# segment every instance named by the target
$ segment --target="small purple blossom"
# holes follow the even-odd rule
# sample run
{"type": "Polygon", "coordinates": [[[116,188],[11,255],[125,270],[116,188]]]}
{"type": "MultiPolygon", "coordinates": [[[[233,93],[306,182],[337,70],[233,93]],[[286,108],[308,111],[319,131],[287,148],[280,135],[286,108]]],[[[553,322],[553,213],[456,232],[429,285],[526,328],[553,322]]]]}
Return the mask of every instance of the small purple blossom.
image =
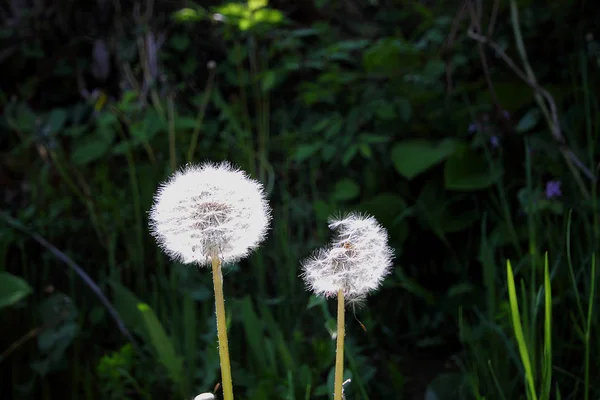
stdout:
{"type": "Polygon", "coordinates": [[[478,131],[479,130],[479,126],[478,123],[474,122],[470,124],[468,128],[468,133],[471,134],[472,134],[478,131]]]}
{"type": "Polygon", "coordinates": [[[510,115],[509,111],[505,110],[502,113],[503,117],[508,120],[509,118],[510,120],[510,115]]]}
{"type": "Polygon", "coordinates": [[[551,180],[546,183],[546,185],[545,194],[547,199],[551,199],[556,197],[560,197],[562,195],[561,188],[561,182],[557,180],[551,180]]]}
{"type": "Polygon", "coordinates": [[[500,141],[498,136],[495,135],[490,138],[490,143],[493,148],[497,148],[500,144],[500,141]]]}

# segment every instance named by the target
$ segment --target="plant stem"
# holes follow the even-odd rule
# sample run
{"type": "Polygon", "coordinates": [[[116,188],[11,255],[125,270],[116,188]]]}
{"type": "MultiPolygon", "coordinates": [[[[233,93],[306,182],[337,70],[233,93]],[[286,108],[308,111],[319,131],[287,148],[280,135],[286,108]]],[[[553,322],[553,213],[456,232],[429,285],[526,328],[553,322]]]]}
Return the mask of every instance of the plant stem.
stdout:
{"type": "Polygon", "coordinates": [[[587,321],[586,326],[584,339],[585,341],[585,353],[584,376],[584,399],[589,400],[590,384],[590,344],[591,330],[593,311],[593,306],[595,291],[596,269],[596,259],[595,254],[592,254],[591,283],[590,293],[589,297],[587,321]]]}
{"type": "Polygon", "coordinates": [[[221,259],[216,255],[212,255],[212,267],[215,298],[219,351],[223,391],[223,396],[224,400],[233,400],[233,392],[229,354],[228,343],[226,320],[224,301],[221,265],[221,259]]]}
{"type": "Polygon", "coordinates": [[[345,320],[344,294],[342,288],[338,292],[337,328],[337,336],[336,359],[335,377],[334,396],[334,400],[343,400],[343,373],[344,351],[345,320]]]}

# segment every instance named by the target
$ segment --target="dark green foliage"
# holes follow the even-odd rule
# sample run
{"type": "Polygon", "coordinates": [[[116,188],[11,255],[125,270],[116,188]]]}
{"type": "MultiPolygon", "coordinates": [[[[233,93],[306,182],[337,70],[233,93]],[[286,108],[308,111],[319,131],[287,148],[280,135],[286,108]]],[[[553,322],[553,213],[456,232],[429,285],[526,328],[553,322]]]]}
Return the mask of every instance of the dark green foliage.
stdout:
{"type": "Polygon", "coordinates": [[[0,8],[0,112],[0,209],[63,251],[90,276],[107,295],[136,343],[129,342],[88,284],[44,247],[0,219],[0,398],[129,399],[189,398],[214,389],[220,378],[210,270],[174,264],[165,257],[148,233],[147,216],[156,187],[170,172],[188,162],[230,160],[264,183],[274,210],[273,227],[264,246],[247,260],[225,269],[224,278],[234,390],[239,399],[326,399],[333,391],[335,306],[306,292],[299,275],[299,261],[328,238],[327,217],[347,209],[373,214],[388,230],[396,254],[395,269],[379,291],[347,318],[346,369],[349,399],[526,399],[525,374],[513,332],[507,288],[506,260],[511,258],[524,333],[539,394],[552,390],[552,398],[576,399],[600,397],[600,383],[585,377],[587,371],[599,370],[596,309],[590,315],[592,254],[598,251],[600,224],[597,199],[600,47],[592,29],[599,16],[594,2],[517,1],[523,45],[537,85],[529,76],[516,42],[509,1],[480,2],[408,1],[348,1],[148,2],[140,6],[122,2],[58,0],[0,8]],[[544,251],[549,251],[553,312],[552,385],[544,381],[544,251]],[[526,76],[521,76],[478,35],[490,36],[493,42],[526,76]]]}

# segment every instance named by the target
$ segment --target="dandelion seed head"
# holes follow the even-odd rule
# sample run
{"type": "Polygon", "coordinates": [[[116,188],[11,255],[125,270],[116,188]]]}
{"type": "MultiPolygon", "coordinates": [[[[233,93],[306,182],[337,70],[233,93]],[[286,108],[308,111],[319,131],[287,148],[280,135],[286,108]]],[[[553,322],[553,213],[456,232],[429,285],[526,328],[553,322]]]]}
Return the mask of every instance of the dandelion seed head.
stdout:
{"type": "Polygon", "coordinates": [[[386,230],[373,217],[352,213],[344,217],[330,219],[329,226],[334,232],[334,237],[330,244],[314,252],[312,256],[302,262],[302,276],[306,284],[315,294],[326,297],[337,296],[338,290],[342,290],[348,302],[356,304],[360,303],[370,291],[377,289],[390,270],[394,251],[388,246],[388,238],[386,230]]]}
{"type": "Polygon", "coordinates": [[[175,260],[187,263],[209,264],[211,256],[215,254],[221,257],[224,263],[235,262],[247,256],[266,236],[270,220],[270,208],[265,198],[262,184],[252,179],[246,173],[226,162],[217,164],[207,163],[196,165],[189,165],[177,171],[165,182],[159,186],[150,213],[150,231],[164,251],[175,260]]]}

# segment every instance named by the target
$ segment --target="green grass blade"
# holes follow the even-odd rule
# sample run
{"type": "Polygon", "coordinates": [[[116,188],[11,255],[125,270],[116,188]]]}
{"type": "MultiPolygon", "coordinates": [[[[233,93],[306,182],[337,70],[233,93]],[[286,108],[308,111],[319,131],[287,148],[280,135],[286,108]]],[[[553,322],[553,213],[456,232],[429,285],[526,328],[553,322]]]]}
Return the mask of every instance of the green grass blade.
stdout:
{"type": "Polygon", "coordinates": [[[257,363],[256,367],[260,368],[261,374],[267,374],[268,370],[276,371],[276,366],[269,363],[267,359],[267,355],[265,349],[265,340],[262,321],[258,317],[255,311],[250,297],[246,296],[240,302],[240,310],[247,344],[251,352],[251,358],[257,363]]]}
{"type": "Polygon", "coordinates": [[[584,372],[585,376],[584,391],[584,399],[589,400],[590,384],[590,345],[591,329],[593,310],[593,304],[595,296],[596,263],[595,254],[592,255],[592,259],[591,278],[590,276],[591,283],[589,299],[588,304],[588,310],[586,327],[585,334],[585,368],[584,372]]]}
{"type": "Polygon", "coordinates": [[[543,371],[543,384],[542,399],[549,400],[551,391],[552,381],[552,297],[548,257],[547,251],[545,254],[544,279],[545,316],[544,329],[544,348],[543,371]]]}
{"type": "Polygon", "coordinates": [[[577,285],[577,281],[575,275],[573,264],[571,256],[571,232],[572,214],[574,210],[570,209],[568,214],[567,221],[566,244],[566,252],[568,268],[572,286],[575,297],[578,312],[581,319],[581,324],[583,324],[584,316],[583,308],[581,303],[580,294],[577,285]]]}
{"type": "Polygon", "coordinates": [[[528,398],[535,400],[537,400],[535,385],[528,349],[524,336],[520,317],[512,267],[510,261],[507,259],[507,275],[510,307],[514,331],[524,369],[528,391],[528,398]]]}
{"type": "Polygon", "coordinates": [[[162,325],[151,308],[146,304],[142,303],[137,306],[143,318],[153,346],[157,354],[159,362],[166,368],[169,378],[181,389],[183,385],[183,359],[177,355],[173,343],[166,333],[162,325]]]}

